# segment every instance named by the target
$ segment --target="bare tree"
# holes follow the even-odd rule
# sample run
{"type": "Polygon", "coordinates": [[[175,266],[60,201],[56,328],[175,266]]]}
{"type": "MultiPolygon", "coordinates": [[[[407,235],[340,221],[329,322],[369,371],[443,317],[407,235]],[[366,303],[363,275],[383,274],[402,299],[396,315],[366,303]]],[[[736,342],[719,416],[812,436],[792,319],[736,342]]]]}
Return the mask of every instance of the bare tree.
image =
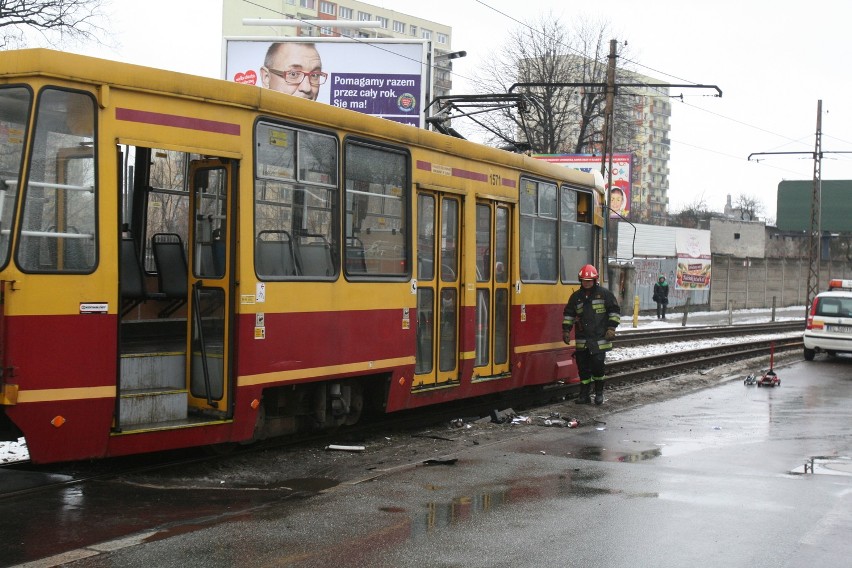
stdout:
{"type": "Polygon", "coordinates": [[[759,215],[764,214],[764,204],[754,195],[739,194],[734,201],[734,210],[739,213],[739,218],[743,220],[757,220],[759,215]]]}
{"type": "Polygon", "coordinates": [[[0,48],[13,48],[25,46],[31,43],[42,44],[57,47],[72,42],[98,41],[105,31],[100,23],[106,19],[102,9],[103,0],[0,0],[0,48]],[[41,41],[32,38],[37,35],[41,41]]]}
{"type": "Polygon", "coordinates": [[[670,217],[670,225],[688,228],[702,228],[702,226],[708,224],[712,214],[709,210],[703,193],[696,197],[694,201],[685,205],[676,213],[670,217]]]}
{"type": "MultiPolygon", "coordinates": [[[[531,23],[521,25],[510,32],[506,45],[474,78],[475,89],[481,93],[506,93],[515,83],[537,83],[541,86],[519,87],[513,92],[529,93],[532,103],[518,108],[506,106],[495,112],[485,113],[477,120],[488,144],[499,145],[523,138],[536,153],[599,153],[603,147],[603,119],[605,107],[605,89],[584,84],[605,84],[611,31],[608,24],[580,21],[573,30],[552,14],[543,14],[531,23]],[[559,85],[566,83],[579,83],[583,85],[571,86],[559,85]]],[[[617,129],[630,129],[634,121],[619,119],[629,112],[626,102],[619,102],[616,108],[616,140],[630,135],[617,129]]]]}

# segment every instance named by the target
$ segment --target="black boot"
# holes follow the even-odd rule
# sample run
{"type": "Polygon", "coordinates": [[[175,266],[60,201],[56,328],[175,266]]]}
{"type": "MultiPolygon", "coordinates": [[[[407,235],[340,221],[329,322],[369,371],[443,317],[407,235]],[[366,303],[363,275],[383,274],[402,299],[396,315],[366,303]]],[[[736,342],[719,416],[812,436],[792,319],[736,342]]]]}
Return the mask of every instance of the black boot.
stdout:
{"type": "Polygon", "coordinates": [[[599,405],[603,404],[604,400],[603,394],[604,388],[604,380],[598,380],[594,381],[595,393],[594,401],[595,405],[599,405]]]}
{"type": "Polygon", "coordinates": [[[575,404],[591,404],[590,393],[590,389],[591,385],[587,383],[585,384],[581,384],[578,397],[574,400],[575,404]]]}

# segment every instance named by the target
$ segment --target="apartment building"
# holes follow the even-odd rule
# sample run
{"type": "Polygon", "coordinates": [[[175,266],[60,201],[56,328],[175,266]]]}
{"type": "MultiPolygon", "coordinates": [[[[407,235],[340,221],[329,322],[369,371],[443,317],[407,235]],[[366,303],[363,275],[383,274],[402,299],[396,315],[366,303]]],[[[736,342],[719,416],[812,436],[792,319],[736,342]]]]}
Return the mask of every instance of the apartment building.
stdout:
{"type": "MultiPolygon", "coordinates": [[[[665,224],[668,207],[671,105],[668,88],[652,87],[632,87],[618,91],[620,95],[627,98],[626,102],[630,109],[630,119],[634,121],[634,128],[625,130],[630,133],[625,137],[614,139],[615,152],[628,152],[633,154],[631,217],[637,221],[660,225],[665,224]]],[[[658,84],[662,81],[642,75],[619,70],[617,83],[643,83],[658,84]]]]}

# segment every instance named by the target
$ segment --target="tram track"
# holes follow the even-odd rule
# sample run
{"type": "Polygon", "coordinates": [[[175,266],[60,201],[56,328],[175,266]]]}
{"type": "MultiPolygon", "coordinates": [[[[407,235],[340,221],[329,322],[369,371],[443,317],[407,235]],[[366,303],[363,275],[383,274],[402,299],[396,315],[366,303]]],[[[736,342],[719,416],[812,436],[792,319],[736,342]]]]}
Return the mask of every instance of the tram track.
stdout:
{"type": "Polygon", "coordinates": [[[615,348],[647,345],[649,341],[660,343],[687,341],[710,338],[715,339],[725,337],[762,334],[777,334],[792,332],[804,332],[805,320],[794,320],[790,321],[722,326],[708,326],[669,328],[650,330],[635,330],[620,331],[614,343],[615,348]]]}
{"type": "MultiPolygon", "coordinates": [[[[303,445],[321,446],[346,440],[358,440],[391,432],[406,433],[460,419],[467,421],[489,415],[492,411],[508,408],[530,410],[575,397],[578,390],[578,384],[557,383],[549,385],[493,395],[481,398],[380,416],[353,427],[336,432],[277,438],[245,446],[227,445],[232,451],[221,453],[198,448],[99,461],[37,466],[24,461],[0,464],[0,470],[29,472],[46,476],[44,483],[0,493],[0,500],[17,498],[40,492],[65,488],[92,482],[107,481],[174,468],[178,468],[271,450],[283,450],[303,445]]],[[[676,331],[628,332],[620,336],[617,347],[625,347],[628,341],[638,341],[637,345],[677,342],[686,343],[708,337],[734,336],[741,339],[751,335],[764,334],[762,338],[692,349],[675,348],[663,354],[630,358],[608,362],[607,389],[620,389],[633,387],[643,382],[658,381],[697,372],[702,373],[715,367],[740,361],[760,359],[760,367],[768,367],[770,350],[778,354],[803,349],[802,337],[790,338],[789,333],[797,330],[801,321],[770,325],[763,324],[726,327],[684,328],[676,331]],[[778,338],[764,336],[777,333],[778,338]]]]}

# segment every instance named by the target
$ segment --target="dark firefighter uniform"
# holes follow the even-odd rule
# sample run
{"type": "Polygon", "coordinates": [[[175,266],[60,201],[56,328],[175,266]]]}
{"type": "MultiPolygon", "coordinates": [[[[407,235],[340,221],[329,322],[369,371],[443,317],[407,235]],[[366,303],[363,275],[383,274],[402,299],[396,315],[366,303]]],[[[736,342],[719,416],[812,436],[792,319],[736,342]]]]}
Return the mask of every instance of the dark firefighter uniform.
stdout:
{"type": "Polygon", "coordinates": [[[612,348],[612,341],[615,336],[615,328],[620,324],[620,307],[614,295],[606,288],[596,283],[589,289],[580,288],[571,295],[563,311],[563,335],[567,343],[569,333],[573,327],[575,331],[576,361],[581,382],[580,397],[575,401],[581,404],[590,402],[590,384],[595,383],[595,404],[603,403],[603,391],[605,376],[605,353],[612,348]]]}

